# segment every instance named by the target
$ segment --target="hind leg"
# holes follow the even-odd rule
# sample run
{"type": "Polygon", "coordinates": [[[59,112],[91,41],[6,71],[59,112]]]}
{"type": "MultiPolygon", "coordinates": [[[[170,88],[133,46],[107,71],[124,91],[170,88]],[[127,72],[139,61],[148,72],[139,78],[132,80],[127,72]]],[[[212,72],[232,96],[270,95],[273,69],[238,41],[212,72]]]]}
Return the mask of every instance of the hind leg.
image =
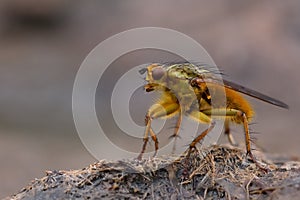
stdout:
{"type": "Polygon", "coordinates": [[[238,146],[234,139],[234,138],[231,132],[230,131],[229,121],[227,118],[225,121],[224,127],[225,125],[225,130],[224,132],[228,139],[228,140],[232,146],[238,146]]]}
{"type": "MultiPolygon", "coordinates": [[[[267,169],[260,165],[260,164],[256,159],[252,153],[251,148],[251,142],[249,129],[249,125],[247,117],[245,113],[239,110],[235,109],[215,109],[213,113],[219,116],[233,117],[236,119],[241,120],[239,121],[243,124],[245,137],[245,142],[247,154],[252,160],[256,165],[259,168],[264,171],[267,171],[267,169]]],[[[209,113],[211,113],[211,111],[206,112],[209,113]]]]}

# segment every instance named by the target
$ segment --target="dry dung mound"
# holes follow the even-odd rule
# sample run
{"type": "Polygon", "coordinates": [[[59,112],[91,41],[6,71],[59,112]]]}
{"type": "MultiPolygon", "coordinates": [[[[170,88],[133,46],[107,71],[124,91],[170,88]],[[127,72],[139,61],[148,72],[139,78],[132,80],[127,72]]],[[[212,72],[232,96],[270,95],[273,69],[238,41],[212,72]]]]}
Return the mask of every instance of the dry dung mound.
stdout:
{"type": "Polygon", "coordinates": [[[22,189],[19,193],[7,198],[8,199],[298,199],[300,195],[300,163],[290,158],[264,154],[260,152],[254,152],[260,161],[268,170],[268,173],[257,167],[246,155],[244,151],[236,147],[222,146],[212,146],[203,150],[194,150],[189,154],[186,152],[181,156],[175,159],[170,156],[151,158],[153,159],[144,159],[140,161],[135,159],[112,162],[103,160],[80,170],[60,171],[47,171],[45,177],[32,181],[29,186],[22,189]]]}

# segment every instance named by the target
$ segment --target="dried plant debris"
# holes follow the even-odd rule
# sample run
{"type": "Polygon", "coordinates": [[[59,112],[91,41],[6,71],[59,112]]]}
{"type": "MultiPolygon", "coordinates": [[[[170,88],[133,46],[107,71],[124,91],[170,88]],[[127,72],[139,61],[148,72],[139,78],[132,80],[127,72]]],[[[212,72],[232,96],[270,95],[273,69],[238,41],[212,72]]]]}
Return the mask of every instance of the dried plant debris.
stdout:
{"type": "Polygon", "coordinates": [[[249,160],[242,149],[224,146],[213,146],[201,151],[195,150],[190,153],[186,152],[181,156],[176,159],[170,157],[162,158],[145,159],[141,161],[134,159],[114,162],[110,162],[103,160],[87,167],[81,170],[63,171],[47,171],[45,177],[33,181],[30,185],[23,189],[17,194],[6,199],[298,199],[300,194],[300,162],[288,160],[281,162],[273,158],[276,162],[272,164],[272,160],[267,160],[268,156],[258,152],[256,154],[269,169],[268,173],[266,173],[249,160]]]}

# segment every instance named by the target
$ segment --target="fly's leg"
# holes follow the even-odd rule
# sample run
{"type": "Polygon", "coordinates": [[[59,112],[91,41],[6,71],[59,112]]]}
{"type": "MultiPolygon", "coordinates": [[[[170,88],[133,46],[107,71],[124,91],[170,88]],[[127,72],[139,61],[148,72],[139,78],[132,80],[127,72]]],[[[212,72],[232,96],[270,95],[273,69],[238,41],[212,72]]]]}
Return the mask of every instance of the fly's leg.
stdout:
{"type": "Polygon", "coordinates": [[[179,116],[176,123],[174,132],[172,136],[170,137],[178,137],[179,130],[182,120],[181,110],[179,113],[179,116]]]}
{"type": "MultiPolygon", "coordinates": [[[[261,166],[261,164],[257,162],[256,158],[253,155],[251,149],[251,141],[249,129],[249,125],[247,117],[245,113],[239,110],[233,109],[229,109],[223,108],[225,109],[215,109],[213,110],[213,114],[217,116],[227,117],[231,117],[234,119],[243,123],[244,130],[245,136],[246,151],[248,156],[249,156],[256,165],[259,168],[264,171],[268,171],[267,170],[265,167],[261,166]]],[[[212,114],[212,110],[205,110],[207,111],[203,111],[203,113],[208,114],[212,114]]]]}
{"type": "Polygon", "coordinates": [[[160,104],[155,104],[151,106],[145,118],[146,127],[144,136],[143,141],[144,141],[141,152],[137,158],[137,159],[141,160],[143,155],[145,152],[146,148],[149,138],[149,133],[151,137],[155,144],[155,151],[154,156],[156,155],[159,147],[158,144],[158,140],[156,135],[152,129],[151,127],[151,123],[153,119],[161,118],[162,117],[166,117],[172,114],[177,114],[175,113],[179,111],[179,105],[176,101],[169,102],[171,101],[163,101],[165,102],[160,102],[160,104]]]}
{"type": "Polygon", "coordinates": [[[155,143],[155,155],[158,148],[158,141],[156,136],[153,131],[151,127],[151,119],[149,115],[147,114],[145,118],[145,122],[146,126],[145,132],[143,140],[144,141],[143,144],[142,149],[138,157],[136,158],[139,160],[141,160],[144,153],[146,149],[147,144],[149,139],[148,138],[150,132],[152,139],[155,143]],[[153,136],[151,135],[154,134],[153,136]]]}
{"type": "Polygon", "coordinates": [[[184,165],[185,165],[183,174],[184,174],[183,178],[186,179],[188,174],[188,172],[191,166],[190,160],[193,150],[195,150],[197,152],[196,144],[200,142],[214,127],[216,122],[212,121],[207,129],[204,131],[199,135],[190,143],[187,155],[186,156],[187,159],[185,160],[184,165]]]}
{"type": "Polygon", "coordinates": [[[224,130],[225,135],[227,135],[228,140],[232,146],[238,146],[234,139],[234,138],[231,132],[230,131],[229,120],[225,120],[225,132],[224,130]]]}
{"type": "Polygon", "coordinates": [[[239,116],[240,114],[243,120],[244,127],[245,133],[245,140],[247,151],[247,155],[249,155],[249,156],[256,165],[259,168],[265,172],[269,171],[268,170],[268,169],[264,167],[259,163],[257,161],[253,154],[252,154],[250,145],[251,141],[249,130],[249,126],[247,118],[245,113],[244,113],[240,111],[238,114],[239,116]]]}
{"type": "Polygon", "coordinates": [[[199,135],[191,142],[189,146],[190,150],[195,148],[197,143],[199,143],[210,131],[214,128],[215,124],[215,123],[216,122],[212,121],[207,129],[204,131],[199,135]]]}
{"type": "Polygon", "coordinates": [[[172,154],[174,154],[176,149],[176,141],[178,136],[179,138],[178,134],[179,136],[179,131],[182,120],[182,115],[180,110],[179,114],[175,127],[175,129],[173,135],[170,137],[174,137],[174,141],[172,150],[172,154]]]}
{"type": "Polygon", "coordinates": [[[215,126],[215,122],[213,121],[212,120],[209,116],[204,113],[200,111],[192,110],[189,114],[190,117],[198,121],[199,121],[210,124],[208,128],[199,135],[190,143],[189,148],[190,149],[189,152],[196,147],[196,144],[200,142],[214,127],[215,126]]]}
{"type": "Polygon", "coordinates": [[[189,147],[186,157],[185,163],[184,164],[185,166],[183,174],[183,178],[185,179],[187,178],[189,173],[188,172],[191,166],[190,159],[192,155],[193,150],[195,150],[197,151],[196,147],[197,143],[198,143],[214,128],[215,124],[215,122],[208,116],[202,112],[195,109],[192,109],[188,111],[189,117],[193,118],[194,120],[210,124],[208,128],[195,138],[193,140],[190,144],[189,147]]]}

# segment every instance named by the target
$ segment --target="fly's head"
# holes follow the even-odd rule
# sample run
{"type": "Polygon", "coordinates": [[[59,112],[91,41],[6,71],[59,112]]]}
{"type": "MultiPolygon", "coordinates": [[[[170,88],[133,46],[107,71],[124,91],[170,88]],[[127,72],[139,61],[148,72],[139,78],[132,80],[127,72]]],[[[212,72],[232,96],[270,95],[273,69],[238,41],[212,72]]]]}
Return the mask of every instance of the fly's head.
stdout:
{"type": "Polygon", "coordinates": [[[140,73],[145,73],[146,71],[146,79],[144,79],[148,82],[144,87],[147,93],[155,90],[166,90],[167,88],[167,70],[163,65],[157,64],[152,64],[141,70],[140,69],[140,73]]]}

